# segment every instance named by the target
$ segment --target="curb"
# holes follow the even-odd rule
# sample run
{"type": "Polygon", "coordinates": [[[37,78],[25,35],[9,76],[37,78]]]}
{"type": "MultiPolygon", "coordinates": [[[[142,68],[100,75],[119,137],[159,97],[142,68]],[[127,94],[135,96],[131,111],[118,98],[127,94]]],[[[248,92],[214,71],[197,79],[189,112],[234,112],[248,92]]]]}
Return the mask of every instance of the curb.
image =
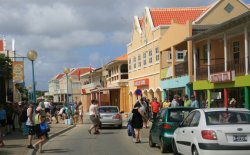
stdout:
{"type": "MultiPolygon", "coordinates": [[[[76,125],[72,125],[70,126],[65,129],[63,129],[56,133],[49,135],[49,140],[50,140],[61,134],[62,134],[70,130],[75,127],[76,127],[76,125]]],[[[27,153],[27,155],[36,155],[37,150],[35,149],[31,149],[33,150],[29,150],[27,153]]],[[[47,139],[43,145],[45,145],[46,144],[48,140],[47,139]]]]}

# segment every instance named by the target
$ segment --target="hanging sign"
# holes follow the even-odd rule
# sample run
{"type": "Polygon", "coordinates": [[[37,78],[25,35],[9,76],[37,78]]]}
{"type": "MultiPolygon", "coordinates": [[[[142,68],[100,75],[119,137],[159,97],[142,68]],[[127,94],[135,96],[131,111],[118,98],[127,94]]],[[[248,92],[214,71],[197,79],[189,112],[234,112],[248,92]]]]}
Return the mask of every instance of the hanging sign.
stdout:
{"type": "Polygon", "coordinates": [[[215,73],[210,75],[210,82],[213,83],[220,83],[227,82],[231,82],[235,80],[235,71],[227,71],[229,72],[225,72],[215,73]]]}
{"type": "Polygon", "coordinates": [[[13,71],[13,82],[16,83],[23,83],[24,81],[24,62],[22,61],[14,61],[12,65],[13,71]]]}

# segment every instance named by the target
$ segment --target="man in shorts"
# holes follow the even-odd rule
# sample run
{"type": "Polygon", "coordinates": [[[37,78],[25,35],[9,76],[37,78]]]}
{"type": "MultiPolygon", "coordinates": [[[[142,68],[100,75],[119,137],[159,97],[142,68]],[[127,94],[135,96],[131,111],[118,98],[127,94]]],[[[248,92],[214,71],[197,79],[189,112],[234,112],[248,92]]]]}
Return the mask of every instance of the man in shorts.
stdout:
{"type": "Polygon", "coordinates": [[[30,101],[29,106],[27,110],[27,118],[28,116],[26,123],[26,125],[28,129],[28,143],[27,148],[31,148],[32,149],[34,148],[32,144],[33,137],[35,133],[34,122],[33,115],[34,117],[33,112],[33,103],[31,102],[30,101]]]}
{"type": "Polygon", "coordinates": [[[92,124],[88,130],[88,131],[91,135],[93,128],[94,130],[94,134],[100,134],[99,129],[98,131],[101,122],[100,121],[98,114],[98,108],[97,101],[95,100],[91,100],[91,104],[89,108],[89,113],[90,119],[92,123],[92,124]]]}

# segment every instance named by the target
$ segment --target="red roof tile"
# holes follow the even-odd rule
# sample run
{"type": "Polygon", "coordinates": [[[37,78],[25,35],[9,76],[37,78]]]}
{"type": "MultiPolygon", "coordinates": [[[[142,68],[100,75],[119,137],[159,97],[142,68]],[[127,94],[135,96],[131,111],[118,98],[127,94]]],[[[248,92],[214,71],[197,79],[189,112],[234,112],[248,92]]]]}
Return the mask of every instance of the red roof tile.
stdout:
{"type": "Polygon", "coordinates": [[[128,60],[128,55],[126,54],[123,55],[115,59],[116,60],[128,60]]]}
{"type": "Polygon", "coordinates": [[[71,75],[79,75],[79,71],[81,76],[83,74],[84,74],[93,70],[93,69],[89,67],[85,67],[83,68],[77,68],[72,70],[70,74],[71,75]]]}
{"type": "Polygon", "coordinates": [[[56,76],[54,79],[57,80],[61,79],[64,75],[65,74],[61,73],[57,75],[56,76]]]}
{"type": "Polygon", "coordinates": [[[182,24],[184,24],[189,20],[193,21],[203,14],[209,7],[194,7],[190,8],[152,8],[151,7],[150,12],[153,22],[154,26],[156,27],[160,25],[170,25],[172,20],[175,20],[175,23],[182,24]]]}

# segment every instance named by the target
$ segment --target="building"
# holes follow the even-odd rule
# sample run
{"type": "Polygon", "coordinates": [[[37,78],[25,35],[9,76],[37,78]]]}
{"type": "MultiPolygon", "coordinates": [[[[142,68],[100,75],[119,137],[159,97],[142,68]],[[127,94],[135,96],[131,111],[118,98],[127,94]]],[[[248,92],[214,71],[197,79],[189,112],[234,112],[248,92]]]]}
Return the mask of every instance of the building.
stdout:
{"type": "MultiPolygon", "coordinates": [[[[197,97],[201,100],[207,101],[208,107],[244,107],[249,109],[250,93],[249,94],[250,78],[250,48],[249,50],[250,42],[250,11],[247,12],[220,24],[208,30],[189,38],[188,40],[192,40],[193,44],[194,72],[194,79],[193,88],[197,97]],[[233,98],[236,100],[236,105],[229,101],[233,98]]],[[[248,10],[244,8],[240,8],[241,11],[248,10]]],[[[236,9],[238,7],[232,7],[236,9]]]]}
{"type": "Polygon", "coordinates": [[[156,97],[161,100],[162,89],[160,87],[160,82],[159,49],[159,41],[161,37],[167,29],[167,27],[161,25],[164,20],[159,16],[157,16],[159,9],[151,9],[146,7],[144,11],[144,15],[142,17],[134,16],[134,23],[132,33],[131,42],[127,45],[128,63],[128,69],[129,77],[128,81],[129,89],[129,106],[131,110],[139,96],[144,96],[150,99],[156,97]]]}
{"type": "Polygon", "coordinates": [[[169,28],[163,36],[160,42],[161,82],[161,87],[163,90],[163,96],[171,99],[176,94],[183,96],[186,94],[190,96],[193,92],[193,67],[192,40],[185,40],[187,38],[204,31],[232,18],[237,16],[245,12],[250,11],[248,7],[240,1],[236,0],[220,0],[215,3],[209,6],[205,7],[181,8],[168,8],[166,13],[165,11],[164,18],[168,19],[168,23],[169,28]]]}
{"type": "Polygon", "coordinates": [[[110,100],[110,105],[113,105],[118,106],[121,112],[129,112],[128,95],[128,63],[127,54],[124,55],[119,57],[111,61],[104,66],[104,70],[108,71],[108,74],[106,82],[107,82],[107,86],[106,89],[109,90],[110,100]]]}
{"type": "Polygon", "coordinates": [[[59,80],[64,76],[64,73],[59,73],[61,74],[58,74],[50,80],[48,82],[48,92],[46,93],[45,94],[46,97],[49,98],[47,97],[52,97],[52,102],[60,102],[61,100],[59,80]]]}

